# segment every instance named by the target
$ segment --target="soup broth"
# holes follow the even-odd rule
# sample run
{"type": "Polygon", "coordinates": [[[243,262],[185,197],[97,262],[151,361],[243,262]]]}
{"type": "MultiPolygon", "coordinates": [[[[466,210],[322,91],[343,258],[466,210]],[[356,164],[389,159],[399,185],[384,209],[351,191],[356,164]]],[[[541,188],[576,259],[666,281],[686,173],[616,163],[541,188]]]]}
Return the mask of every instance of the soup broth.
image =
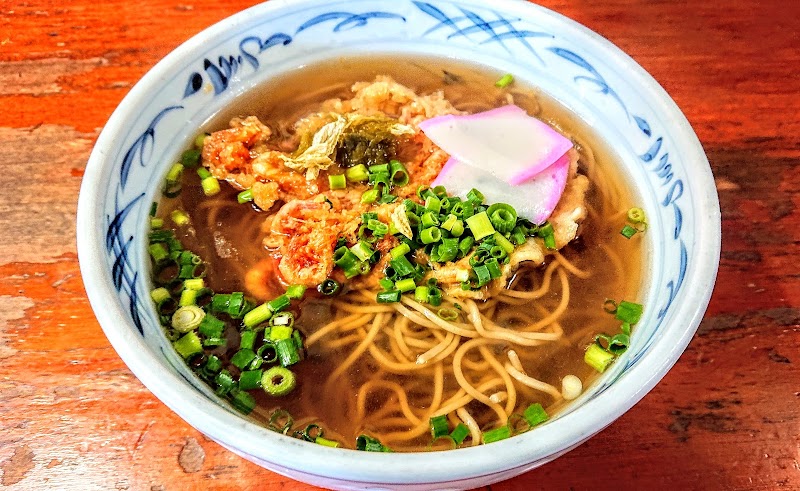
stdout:
{"type": "MultiPolygon", "coordinates": [[[[544,265],[524,263],[508,277],[507,288],[520,294],[473,302],[496,327],[514,330],[542,321],[540,332],[554,334],[555,339],[524,346],[509,342],[454,341],[449,355],[432,363],[414,357],[451,335],[445,329],[430,333],[411,317],[389,312],[357,291],[329,297],[309,293],[289,308],[296,318],[295,326],[306,338],[306,358],[292,367],[298,386],[288,395],[275,398],[258,389],[250,391],[257,403],[251,416],[266,426],[283,426],[283,413],[275,414],[276,409],[285,410],[296,422],[290,432],[315,424],[324,430],[324,438],[354,449],[358,435],[368,434],[396,452],[452,448],[451,440],[432,441],[428,418],[445,409],[450,429],[471,417],[482,432],[503,426],[495,409],[464,391],[459,375],[499,407],[511,406],[507,413],[521,415],[531,404],[540,403],[552,417],[568,402],[501,373],[515,352],[526,375],[560,390],[565,375],[578,376],[585,388],[598,373],[583,360],[585,351],[598,333],[617,333],[621,322],[603,309],[607,299],[636,300],[642,283],[643,255],[640,237],[624,238],[620,233],[635,199],[610,150],[583,121],[532,86],[519,80],[506,89],[494,86],[502,74],[486,68],[434,58],[366,57],[342,59],[302,68],[253,89],[216,116],[202,130],[209,132],[225,128],[231,118],[256,115],[279,135],[291,135],[293,122],[315,111],[327,98],[352,98],[351,84],[385,74],[422,95],[440,89],[457,110],[473,113],[513,103],[570,138],[578,149],[578,172],[590,178],[585,203],[587,213],[576,238],[557,253],[547,255],[544,265]],[[465,342],[474,342],[474,348],[460,351],[465,342]],[[342,326],[332,330],[331,323],[338,319],[342,326]],[[514,394],[509,393],[507,383],[513,384],[514,394]]],[[[236,201],[240,190],[222,181],[220,193],[206,197],[195,172],[184,172],[181,195],[160,201],[158,214],[187,248],[203,258],[206,265],[205,284],[215,292],[241,291],[258,301],[270,300],[285,291],[275,272],[275,251],[263,243],[268,234],[264,222],[280,205],[265,211],[236,201]],[[169,219],[174,210],[186,211],[191,224],[177,227],[169,219]]],[[[205,348],[227,363],[240,347],[236,321],[226,324],[226,346],[205,348]]],[[[455,301],[460,323],[469,316],[469,301],[455,301]]],[[[511,417],[509,425],[516,430],[519,418],[511,417]]],[[[474,433],[463,445],[473,445],[474,433]]]]}

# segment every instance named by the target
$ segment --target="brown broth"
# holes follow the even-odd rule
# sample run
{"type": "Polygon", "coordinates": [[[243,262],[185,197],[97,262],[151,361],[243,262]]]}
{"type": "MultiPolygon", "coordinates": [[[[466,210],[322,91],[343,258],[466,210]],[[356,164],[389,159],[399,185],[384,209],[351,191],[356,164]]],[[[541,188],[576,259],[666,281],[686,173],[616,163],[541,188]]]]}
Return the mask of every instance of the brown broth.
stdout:
{"type": "MultiPolygon", "coordinates": [[[[352,82],[374,79],[377,74],[389,75],[421,94],[440,89],[458,109],[473,111],[504,105],[509,91],[514,97],[514,103],[574,138],[579,145],[591,148],[595,161],[594,168],[581,168],[593,180],[587,202],[599,215],[590,215],[581,227],[579,238],[562,250],[563,255],[579,268],[591,270],[592,276],[585,280],[570,276],[571,299],[568,310],[559,321],[571,343],[554,342],[537,348],[541,362],[537,372],[530,375],[560,388],[560,378],[567,374],[575,374],[588,384],[595,372],[583,362],[583,351],[597,332],[618,332],[620,323],[601,309],[606,298],[637,300],[642,283],[643,255],[640,236],[628,241],[618,233],[624,222],[624,212],[637,201],[624,177],[615,164],[615,156],[584,122],[533,87],[517,80],[511,90],[498,89],[493,84],[502,74],[486,68],[433,58],[366,57],[346,58],[295,70],[244,95],[210,121],[203,130],[224,129],[232,116],[256,115],[271,126],[280,121],[290,124],[314,110],[319,103],[331,97],[348,97],[352,82]],[[623,260],[623,270],[619,272],[602,248],[603,244],[616,251],[623,260]]],[[[183,191],[179,198],[162,200],[159,214],[168,218],[170,210],[177,208],[187,210],[192,219],[192,227],[176,230],[185,247],[196,252],[208,262],[207,284],[217,292],[244,291],[244,273],[266,257],[260,225],[267,215],[251,206],[236,204],[236,190],[223,183],[223,192],[212,200],[214,204],[233,203],[223,206],[210,206],[193,172],[187,172],[183,191]]],[[[298,377],[298,388],[289,396],[276,400],[254,390],[259,406],[269,411],[277,407],[288,409],[297,420],[314,416],[320,425],[342,436],[344,446],[352,447],[356,436],[369,428],[355,426],[343,398],[355,397],[357,387],[331,394],[324,393],[323,386],[326,378],[349,353],[349,349],[329,352],[311,349],[307,359],[292,367],[298,377]],[[318,412],[303,415],[301,399],[318,412]]],[[[305,300],[296,324],[307,336],[330,319],[331,313],[325,299],[305,300]]],[[[518,275],[520,284],[538,285],[543,270],[528,267],[518,275]]],[[[363,355],[350,374],[372,373],[379,368],[370,356],[363,355]]],[[[558,285],[536,304],[552,309],[561,298],[558,285]]],[[[481,423],[492,419],[480,404],[473,403],[469,406],[481,423]]],[[[517,406],[523,408],[533,402],[545,402],[546,396],[533,392],[517,406]]],[[[424,435],[404,450],[426,448],[430,438],[424,435]]],[[[406,375],[386,376],[404,386],[412,387],[406,375]]],[[[411,406],[425,408],[429,400],[415,400],[410,392],[411,406]]],[[[367,405],[370,410],[379,410],[383,402],[376,399],[367,405]]],[[[228,345],[228,356],[238,349],[236,341],[228,345]]],[[[447,379],[446,386],[455,386],[455,380],[447,379]]]]}

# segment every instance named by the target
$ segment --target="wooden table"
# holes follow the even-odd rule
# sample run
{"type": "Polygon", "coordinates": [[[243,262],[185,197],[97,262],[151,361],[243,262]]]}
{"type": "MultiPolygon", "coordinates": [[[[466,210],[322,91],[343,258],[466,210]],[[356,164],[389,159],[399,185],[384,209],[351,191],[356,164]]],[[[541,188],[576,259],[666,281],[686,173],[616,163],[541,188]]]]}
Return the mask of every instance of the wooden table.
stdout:
{"type": "MultiPolygon", "coordinates": [[[[633,409],[594,439],[554,462],[492,489],[800,489],[800,123],[800,3],[792,1],[658,2],[639,0],[547,0],[542,3],[586,25],[613,41],[652,73],[683,109],[704,145],[715,174],[722,207],[723,247],[719,276],[709,310],[689,348],[665,379],[633,409]]],[[[75,231],[76,199],[85,162],[102,125],[133,84],[166,53],[203,28],[254,3],[250,0],[70,0],[2,1],[0,9],[0,329],[0,489],[110,489],[163,490],[251,488],[270,489],[311,489],[262,469],[230,453],[192,429],[150,394],[123,364],[101,331],[86,300],[76,258],[75,231]]]]}

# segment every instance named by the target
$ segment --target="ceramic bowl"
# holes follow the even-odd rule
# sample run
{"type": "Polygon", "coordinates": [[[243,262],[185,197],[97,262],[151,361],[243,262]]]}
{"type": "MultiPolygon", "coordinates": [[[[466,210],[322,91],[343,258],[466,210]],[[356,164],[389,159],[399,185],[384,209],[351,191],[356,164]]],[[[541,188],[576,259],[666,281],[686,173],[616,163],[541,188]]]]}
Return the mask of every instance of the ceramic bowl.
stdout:
{"type": "Polygon", "coordinates": [[[639,65],[604,38],[560,15],[529,3],[513,0],[401,0],[390,2],[369,0],[289,1],[273,0],[232,16],[188,40],[147,73],[116,109],[101,133],[86,169],[79,200],[78,241],[80,264],[88,296],[103,330],[125,363],[158,398],[198,430],[230,450],[273,471],[316,485],[341,489],[461,489],[481,486],[523,473],[562,455],[611,423],[643,397],[661,379],[685,349],[705,311],[715,281],[720,245],[720,214],[714,183],[705,154],[685,117],[663,89],[639,65]],[[637,327],[630,349],[572,406],[535,431],[493,444],[438,453],[379,454],[321,447],[280,435],[254,424],[217,397],[179,361],[162,331],[149,298],[146,240],[149,207],[169,166],[201,125],[240,94],[289,69],[335,57],[370,53],[425,54],[483,64],[532,82],[591,124],[615,151],[642,201],[651,223],[646,236],[649,273],[643,301],[649,308],[637,327]]]}

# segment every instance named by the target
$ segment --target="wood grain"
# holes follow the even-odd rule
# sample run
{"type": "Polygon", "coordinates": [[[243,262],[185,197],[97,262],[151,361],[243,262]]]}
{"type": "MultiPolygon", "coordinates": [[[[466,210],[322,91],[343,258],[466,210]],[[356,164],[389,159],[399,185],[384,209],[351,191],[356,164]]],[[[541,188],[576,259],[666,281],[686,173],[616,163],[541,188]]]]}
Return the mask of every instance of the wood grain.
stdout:
{"type": "MultiPolygon", "coordinates": [[[[719,190],[723,219],[723,249],[718,280],[706,318],[686,352],[665,379],[631,411],[590,441],[549,465],[491,487],[496,491],[522,489],[800,489],[800,125],[798,97],[800,93],[800,3],[779,1],[680,2],[676,1],[610,0],[606,2],[547,0],[541,3],[592,28],[625,50],[661,83],[687,115],[709,156],[719,190]]],[[[136,81],[163,56],[199,30],[256,2],[250,1],[37,1],[0,3],[0,213],[0,431],[0,489],[148,490],[227,489],[313,489],[248,463],[203,437],[154,398],[125,367],[100,330],[85,297],[75,254],[74,219],[80,179],[93,142],[112,111],[136,81]]]]}

